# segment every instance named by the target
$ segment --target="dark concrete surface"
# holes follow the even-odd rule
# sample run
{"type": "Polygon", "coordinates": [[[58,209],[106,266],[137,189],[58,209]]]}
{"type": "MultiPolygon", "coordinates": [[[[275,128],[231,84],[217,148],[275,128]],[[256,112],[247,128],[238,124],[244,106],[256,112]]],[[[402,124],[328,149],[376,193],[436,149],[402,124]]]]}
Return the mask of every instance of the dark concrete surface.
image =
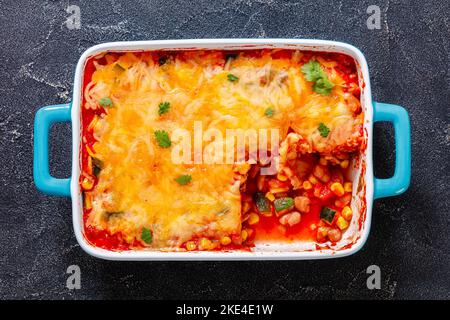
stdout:
{"type": "MultiPolygon", "coordinates": [[[[277,0],[245,1],[226,0],[220,1],[34,1],[0,0],[0,298],[52,299],[135,298],[229,298],[312,299],[332,298],[347,299],[410,299],[450,298],[450,239],[449,160],[450,142],[449,111],[450,1],[376,1],[281,1],[277,0]],[[359,47],[369,62],[374,100],[404,105],[411,117],[413,166],[411,187],[403,196],[375,201],[372,229],[366,246],[356,255],[338,260],[266,262],[114,262],[96,259],[85,254],[77,243],[73,233],[70,199],[46,196],[36,191],[32,178],[33,117],[40,106],[70,101],[75,65],[81,53],[90,46],[106,41],[222,37],[249,37],[313,38],[345,41],[359,47]],[[372,264],[379,265],[382,273],[381,290],[366,289],[366,268],[372,264]],[[81,290],[66,289],[66,268],[73,263],[81,267],[81,290]],[[65,10],[71,3],[81,7],[81,30],[69,30],[64,22],[69,15],[65,10]],[[366,27],[367,7],[372,4],[381,7],[381,30],[370,30],[366,27]]],[[[60,177],[70,174],[70,126],[61,124],[52,129],[51,148],[52,172],[60,177]]],[[[385,177],[392,173],[394,152],[392,130],[389,126],[377,124],[375,130],[375,168],[378,176],[385,177]]]]}

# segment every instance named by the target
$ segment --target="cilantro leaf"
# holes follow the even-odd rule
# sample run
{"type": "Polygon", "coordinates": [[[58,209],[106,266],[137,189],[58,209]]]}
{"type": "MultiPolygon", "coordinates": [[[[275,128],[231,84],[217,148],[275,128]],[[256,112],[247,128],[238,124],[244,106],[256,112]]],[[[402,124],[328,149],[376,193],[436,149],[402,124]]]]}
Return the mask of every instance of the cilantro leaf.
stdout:
{"type": "Polygon", "coordinates": [[[317,93],[325,95],[329,95],[330,94],[332,89],[335,86],[327,79],[329,78],[319,78],[313,86],[313,91],[315,91],[317,93]]]}
{"type": "Polygon", "coordinates": [[[158,107],[159,108],[158,113],[161,117],[161,115],[167,113],[169,111],[170,107],[170,103],[168,102],[161,102],[158,107]]]}
{"type": "Polygon", "coordinates": [[[232,82],[238,81],[239,78],[236,76],[230,73],[230,74],[227,75],[228,80],[232,82]]]}
{"type": "Polygon", "coordinates": [[[163,148],[167,148],[171,146],[171,141],[169,136],[167,132],[163,130],[158,130],[154,132],[155,137],[159,146],[163,148]]]}
{"type": "Polygon", "coordinates": [[[99,100],[99,104],[103,107],[112,107],[113,105],[113,104],[110,98],[108,97],[104,97],[99,100]]]}
{"type": "Polygon", "coordinates": [[[264,113],[266,115],[264,116],[271,117],[274,115],[275,111],[274,109],[269,107],[269,108],[266,109],[264,113]]]}
{"type": "Polygon", "coordinates": [[[319,131],[321,136],[323,137],[327,137],[329,135],[330,131],[330,130],[324,123],[320,123],[318,128],[318,132],[319,131]]]}
{"type": "Polygon", "coordinates": [[[175,179],[176,182],[181,185],[186,185],[192,181],[192,179],[191,175],[181,175],[175,179]]]}
{"type": "Polygon", "coordinates": [[[328,78],[327,74],[322,68],[319,62],[312,60],[302,66],[301,69],[307,81],[315,82],[313,85],[313,91],[317,93],[325,95],[329,95],[334,85],[328,78]]]}
{"type": "Polygon", "coordinates": [[[153,237],[151,230],[148,229],[144,227],[142,230],[141,237],[141,238],[145,243],[150,244],[152,243],[153,237]]]}
{"type": "Polygon", "coordinates": [[[319,62],[312,60],[302,66],[301,70],[304,74],[307,81],[315,81],[322,77],[322,72],[323,72],[319,62]]]}

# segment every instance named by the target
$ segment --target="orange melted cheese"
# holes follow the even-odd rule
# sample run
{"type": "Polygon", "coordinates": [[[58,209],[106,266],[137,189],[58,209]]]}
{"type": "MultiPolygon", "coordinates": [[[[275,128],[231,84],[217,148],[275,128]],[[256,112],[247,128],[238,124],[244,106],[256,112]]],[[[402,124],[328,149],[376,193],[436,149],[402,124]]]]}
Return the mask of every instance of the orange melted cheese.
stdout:
{"type": "Polygon", "coordinates": [[[120,232],[128,244],[140,239],[143,228],[152,230],[153,242],[145,245],[160,248],[175,248],[189,240],[204,236],[212,239],[241,234],[241,212],[240,187],[249,166],[239,166],[228,164],[177,164],[172,161],[171,154],[177,141],[172,141],[171,148],[161,148],[156,142],[154,132],[162,129],[171,134],[182,127],[194,136],[194,122],[200,120],[204,131],[210,128],[218,129],[224,136],[227,129],[280,129],[280,141],[286,137],[290,128],[309,141],[310,151],[329,152],[351,140],[362,118],[356,116],[340,84],[345,82],[332,67],[326,70],[335,87],[329,97],[314,93],[300,70],[302,53],[295,51],[291,57],[273,58],[269,51],[255,57],[241,54],[227,62],[222,52],[178,52],[163,66],[149,53],[138,55],[127,53],[120,56],[119,60],[103,65],[98,64],[85,91],[85,109],[98,109],[100,98],[109,97],[113,104],[94,126],[94,136],[97,141],[94,145],[95,156],[104,163],[97,182],[92,192],[92,207],[86,225],[113,234],[120,232]],[[316,128],[322,121],[331,131],[327,138],[321,137],[316,128]],[[179,185],[174,178],[186,174],[192,175],[192,181],[186,185],[179,185]],[[158,115],[158,104],[169,101],[171,107],[167,113],[158,115]],[[228,81],[228,73],[237,76],[239,81],[228,81]],[[270,118],[264,114],[269,107],[275,112],[270,118]]]}

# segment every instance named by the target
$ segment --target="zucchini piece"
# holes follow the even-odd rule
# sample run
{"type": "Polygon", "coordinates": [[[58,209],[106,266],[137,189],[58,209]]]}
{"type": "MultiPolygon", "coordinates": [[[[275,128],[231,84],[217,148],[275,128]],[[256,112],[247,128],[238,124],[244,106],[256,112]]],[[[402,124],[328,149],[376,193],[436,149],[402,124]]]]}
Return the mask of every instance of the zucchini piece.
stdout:
{"type": "Polygon", "coordinates": [[[336,213],[336,211],[328,207],[323,207],[320,214],[320,218],[326,222],[326,223],[331,224],[333,221],[334,217],[336,213]]]}
{"type": "Polygon", "coordinates": [[[253,199],[257,208],[257,209],[260,213],[267,212],[271,212],[270,204],[269,200],[265,197],[264,193],[258,192],[253,195],[253,199]]]}
{"type": "Polygon", "coordinates": [[[107,219],[107,220],[111,220],[110,219],[115,217],[119,217],[125,213],[122,211],[113,211],[111,212],[107,211],[106,213],[105,211],[105,215],[107,219]]]}
{"type": "Polygon", "coordinates": [[[93,169],[93,173],[97,178],[100,172],[103,167],[103,163],[100,159],[93,157],[92,158],[93,169]]]}
{"type": "Polygon", "coordinates": [[[284,198],[279,198],[274,201],[275,209],[278,212],[291,209],[294,207],[294,199],[289,197],[282,197],[284,198]]]}

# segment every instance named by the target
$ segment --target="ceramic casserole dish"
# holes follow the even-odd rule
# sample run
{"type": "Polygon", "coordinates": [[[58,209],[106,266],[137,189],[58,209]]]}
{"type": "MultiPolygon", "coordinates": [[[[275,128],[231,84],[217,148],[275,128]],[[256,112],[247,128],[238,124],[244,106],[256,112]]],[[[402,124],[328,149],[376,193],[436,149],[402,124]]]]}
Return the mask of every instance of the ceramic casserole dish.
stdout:
{"type": "MultiPolygon", "coordinates": [[[[42,107],[36,114],[34,125],[34,181],[39,190],[50,195],[71,197],[74,231],[78,242],[85,252],[96,257],[112,260],[256,260],[296,259],[301,260],[330,258],[348,256],[362,248],[368,237],[370,229],[373,200],[401,194],[408,188],[410,180],[410,126],[408,114],[405,109],[397,105],[376,102],[372,100],[368,66],[365,57],[358,49],[346,43],[318,40],[288,39],[204,39],[194,40],[137,41],[105,43],[91,47],[83,53],[76,67],[72,102],[65,104],[42,107]],[[82,116],[84,87],[84,77],[88,60],[109,52],[149,52],[206,51],[210,50],[236,52],[259,49],[278,50],[293,50],[344,54],[354,59],[360,92],[360,103],[364,118],[361,125],[363,140],[362,147],[357,157],[352,160],[348,174],[350,180],[351,208],[353,215],[345,225],[342,237],[336,242],[325,241],[321,243],[297,239],[292,241],[274,240],[256,240],[251,248],[222,250],[161,250],[151,247],[140,249],[112,250],[95,244],[86,237],[86,230],[83,212],[83,191],[79,184],[83,169],[81,150],[83,146],[82,116]],[[70,122],[72,129],[72,163],[71,178],[59,179],[50,176],[48,138],[51,125],[58,122],[70,122]],[[395,133],[395,171],[393,177],[386,179],[379,179],[373,176],[372,148],[374,123],[379,121],[392,122],[395,133]]],[[[160,104],[160,115],[168,111],[169,105],[160,104]]],[[[227,79],[232,82],[239,78],[229,74],[227,79]]],[[[273,111],[266,109],[266,115],[272,116],[273,111]]],[[[177,181],[182,185],[190,181],[177,181]]],[[[109,99],[102,103],[111,104],[109,99]]],[[[141,237],[145,242],[148,235],[141,237]]]]}

